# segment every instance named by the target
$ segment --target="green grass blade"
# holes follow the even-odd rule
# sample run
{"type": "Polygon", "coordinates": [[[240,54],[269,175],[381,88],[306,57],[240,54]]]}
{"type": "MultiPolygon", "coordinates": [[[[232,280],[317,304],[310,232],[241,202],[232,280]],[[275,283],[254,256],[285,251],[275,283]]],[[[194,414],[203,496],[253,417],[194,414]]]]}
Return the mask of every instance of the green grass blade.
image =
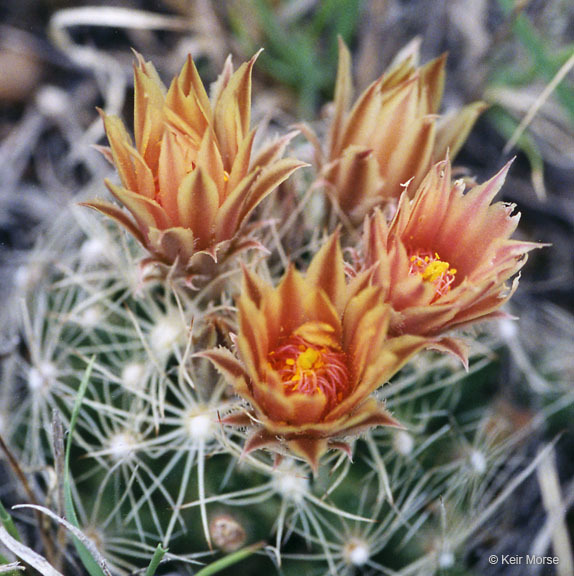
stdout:
{"type": "Polygon", "coordinates": [[[211,576],[239,562],[248,557],[265,546],[265,542],[261,541],[230,554],[216,561],[205,567],[195,574],[197,576],[211,576]]]}
{"type": "MultiPolygon", "coordinates": [[[[527,17],[523,14],[518,14],[513,23],[513,31],[517,38],[527,51],[532,59],[536,71],[544,78],[550,82],[558,72],[563,63],[564,53],[560,52],[557,57],[552,51],[551,43],[546,38],[542,37],[527,17]]],[[[567,112],[572,120],[574,120],[574,90],[568,85],[563,83],[556,87],[556,96],[563,107],[567,112]]],[[[506,14],[511,15],[514,9],[514,3],[510,0],[498,0],[506,14]]],[[[567,56],[570,57],[574,50],[567,56]]]]}
{"type": "MultiPolygon", "coordinates": [[[[543,200],[546,196],[544,181],[544,160],[541,152],[533,139],[527,133],[523,133],[517,141],[515,147],[525,155],[530,165],[532,184],[539,199],[543,200]]],[[[508,139],[513,135],[519,123],[502,108],[496,106],[489,110],[488,115],[491,119],[500,133],[508,139]]]]}
{"type": "Polygon", "coordinates": [[[14,523],[12,518],[5,508],[0,500],[0,520],[10,535],[15,539],[21,541],[18,530],[14,523]]]}
{"type": "MultiPolygon", "coordinates": [[[[70,426],[66,445],[65,460],[64,491],[66,517],[69,522],[76,527],[80,528],[73,502],[70,478],[70,457],[73,433],[75,428],[78,416],[91,374],[96,357],[92,357],[86,369],[77,394],[70,422],[70,426]]],[[[91,576],[105,576],[105,573],[84,545],[74,535],[73,538],[74,545],[84,566],[91,576]]]]}

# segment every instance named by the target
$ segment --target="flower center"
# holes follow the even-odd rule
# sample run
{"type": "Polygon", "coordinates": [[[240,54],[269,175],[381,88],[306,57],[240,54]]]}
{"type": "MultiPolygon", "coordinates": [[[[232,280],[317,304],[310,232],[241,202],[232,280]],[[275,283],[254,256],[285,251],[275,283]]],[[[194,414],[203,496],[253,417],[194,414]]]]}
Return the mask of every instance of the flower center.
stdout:
{"type": "Polygon", "coordinates": [[[435,300],[449,292],[454,281],[457,271],[455,268],[451,268],[449,263],[441,260],[438,253],[423,252],[413,254],[410,258],[410,265],[409,274],[419,274],[425,282],[433,283],[435,290],[435,296],[432,301],[434,302],[435,300]]]}
{"type": "Polygon", "coordinates": [[[276,349],[269,354],[269,361],[273,369],[278,372],[284,384],[286,391],[290,393],[299,393],[307,395],[324,394],[328,401],[329,408],[341,401],[346,394],[349,383],[348,371],[345,360],[345,353],[339,349],[312,344],[297,336],[291,336],[283,341],[276,349]]]}

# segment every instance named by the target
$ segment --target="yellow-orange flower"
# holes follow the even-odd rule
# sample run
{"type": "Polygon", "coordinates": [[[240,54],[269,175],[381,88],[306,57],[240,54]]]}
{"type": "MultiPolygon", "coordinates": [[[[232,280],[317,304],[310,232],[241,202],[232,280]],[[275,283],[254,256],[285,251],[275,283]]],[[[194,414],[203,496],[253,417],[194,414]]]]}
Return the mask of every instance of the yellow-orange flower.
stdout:
{"type": "Polygon", "coordinates": [[[229,59],[214,88],[212,100],[209,99],[192,59],[188,58],[180,73],[166,90],[152,64],[139,57],[134,72],[135,95],[134,118],[134,143],[120,118],[103,114],[104,123],[110,146],[105,152],[116,167],[121,181],[121,187],[106,180],[107,186],[115,198],[131,213],[132,219],[116,205],[102,201],[93,201],[85,204],[114,219],[131,232],[156,260],[172,266],[175,262],[182,271],[190,273],[197,254],[207,253],[216,261],[218,251],[226,250],[249,215],[260,202],[295,170],[304,164],[294,159],[280,159],[292,133],[277,141],[252,158],[255,130],[250,130],[251,88],[251,75],[256,56],[234,71],[229,59]]]}
{"type": "Polygon", "coordinates": [[[412,180],[411,189],[417,187],[433,162],[443,158],[448,148],[452,158],[465,141],[474,123],[485,106],[482,102],[473,103],[452,114],[440,116],[439,112],[444,86],[446,57],[442,56],[421,67],[417,67],[418,54],[414,53],[393,66],[362,93],[351,109],[352,89],[350,53],[342,41],[339,45],[339,63],[334,102],[334,112],[324,153],[317,139],[313,137],[321,176],[326,184],[326,191],[353,224],[360,223],[371,207],[398,200],[405,183],[412,180]]]}
{"type": "Polygon", "coordinates": [[[245,271],[242,292],[238,302],[239,333],[236,340],[239,358],[223,348],[203,353],[228,377],[238,394],[249,402],[253,410],[247,415],[231,416],[226,422],[254,427],[245,447],[246,452],[263,447],[281,450],[287,448],[295,455],[304,459],[316,470],[321,456],[328,448],[349,449],[342,439],[356,434],[372,426],[397,424],[390,414],[370,394],[394,375],[416,351],[424,346],[427,340],[413,335],[387,339],[390,308],[382,302],[380,287],[366,286],[368,275],[359,275],[348,285],[345,280],[344,265],[338,238],[335,233],[314,257],[304,277],[291,266],[276,289],[249,271],[245,271]]]}
{"type": "MultiPolygon", "coordinates": [[[[448,159],[433,166],[411,200],[406,192],[402,196],[392,221],[388,224],[380,210],[366,219],[363,241],[364,260],[361,267],[371,269],[372,283],[382,289],[382,299],[393,307],[390,331],[392,335],[407,334],[436,337],[449,330],[503,314],[498,310],[513,294],[518,284],[518,277],[508,284],[526,262],[527,252],[542,245],[510,239],[518,224],[520,214],[513,214],[514,205],[501,202],[491,203],[504,182],[509,164],[484,184],[475,186],[466,192],[463,181],[451,182],[451,166],[448,159]]],[[[456,339],[443,339],[443,345],[466,361],[465,350],[456,339]]]]}

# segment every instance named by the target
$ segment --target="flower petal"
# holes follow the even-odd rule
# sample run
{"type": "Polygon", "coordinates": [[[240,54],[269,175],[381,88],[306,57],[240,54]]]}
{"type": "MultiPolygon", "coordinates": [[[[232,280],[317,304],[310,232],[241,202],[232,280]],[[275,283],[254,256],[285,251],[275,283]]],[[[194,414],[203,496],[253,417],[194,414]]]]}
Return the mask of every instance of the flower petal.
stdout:
{"type": "Polygon", "coordinates": [[[426,101],[426,109],[421,111],[424,115],[429,114],[438,114],[443,95],[445,82],[445,71],[447,55],[443,54],[421,67],[419,71],[419,83],[426,101]]]}
{"type": "Polygon", "coordinates": [[[202,140],[197,154],[196,161],[197,166],[202,168],[217,187],[218,195],[218,207],[224,202],[226,195],[226,188],[230,187],[225,181],[226,177],[220,152],[218,146],[215,134],[212,129],[206,130],[202,140]]]}
{"type": "Polygon", "coordinates": [[[308,438],[302,437],[289,440],[287,444],[289,449],[295,456],[300,458],[307,462],[311,467],[315,475],[318,471],[320,458],[329,448],[327,440],[319,438],[308,438]]]}
{"type": "Polygon", "coordinates": [[[114,204],[104,201],[93,200],[93,201],[80,203],[81,206],[85,206],[94,209],[110,218],[114,220],[134,236],[138,242],[145,246],[145,240],[143,235],[139,228],[135,225],[133,221],[121,208],[114,204]]]}
{"type": "Polygon", "coordinates": [[[182,180],[188,171],[189,167],[183,146],[179,145],[176,140],[176,136],[170,131],[166,131],[163,137],[158,166],[158,199],[174,224],[179,225],[184,225],[180,219],[178,211],[178,189],[182,180]]]}
{"type": "Polygon", "coordinates": [[[99,111],[104,123],[106,135],[110,144],[110,149],[113,162],[117,170],[123,185],[128,189],[137,190],[137,179],[132,158],[133,143],[121,119],[116,116],[106,115],[103,111],[99,111]]]}
{"type": "Polygon", "coordinates": [[[282,157],[288,144],[299,134],[299,130],[294,130],[268,144],[257,152],[257,154],[253,159],[253,167],[265,167],[273,163],[282,157]]]}
{"type": "Polygon", "coordinates": [[[255,381],[265,373],[268,361],[267,358],[270,347],[267,327],[268,322],[264,314],[255,305],[252,301],[242,295],[239,299],[238,304],[239,336],[237,340],[237,346],[242,360],[251,379],[255,381]]]}
{"type": "Polygon", "coordinates": [[[190,137],[198,148],[205,132],[211,121],[212,112],[209,99],[192,58],[189,55],[180,73],[172,82],[166,96],[166,120],[175,128],[190,137]]]}
{"type": "Polygon", "coordinates": [[[345,305],[346,295],[346,284],[345,277],[344,262],[339,240],[339,233],[335,232],[323,245],[314,257],[308,268],[306,275],[307,281],[316,286],[325,292],[330,300],[334,305],[339,316],[341,316],[345,305]]]}
{"type": "Polygon", "coordinates": [[[359,223],[371,208],[381,202],[380,191],[384,183],[380,175],[379,163],[371,149],[361,146],[352,145],[347,147],[341,156],[336,160],[326,165],[323,170],[322,175],[328,182],[326,189],[335,200],[339,207],[346,213],[353,223],[359,223]]]}
{"type": "Polygon", "coordinates": [[[180,184],[177,197],[177,205],[179,220],[182,226],[193,230],[197,250],[204,250],[213,243],[214,225],[218,207],[218,191],[215,184],[202,167],[198,167],[185,177],[180,184]]]}
{"type": "Polygon", "coordinates": [[[258,54],[242,65],[238,69],[229,79],[215,101],[213,114],[214,122],[214,129],[218,139],[225,169],[230,173],[234,159],[237,154],[240,144],[249,132],[251,105],[251,77],[253,66],[258,54]]]}
{"type": "Polygon", "coordinates": [[[235,235],[239,227],[241,207],[244,203],[249,190],[260,175],[262,169],[255,169],[248,174],[240,183],[237,187],[230,191],[218,210],[215,223],[215,236],[218,242],[230,239],[235,235]]]}
{"type": "Polygon", "coordinates": [[[334,98],[334,110],[328,142],[328,149],[331,151],[341,149],[340,142],[341,134],[344,127],[344,119],[346,114],[350,107],[353,89],[351,70],[351,54],[340,36],[338,42],[338,64],[334,98]]]}
{"type": "Polygon", "coordinates": [[[445,114],[439,119],[435,147],[433,154],[433,161],[437,161],[445,157],[448,153],[450,157],[454,159],[467,138],[478,118],[486,109],[488,105],[482,101],[478,101],[465,106],[460,110],[445,114]]]}
{"type": "Polygon", "coordinates": [[[155,254],[167,264],[172,264],[177,263],[179,267],[186,268],[191,260],[195,252],[194,247],[194,238],[193,231],[189,229],[180,227],[169,227],[165,229],[150,228],[148,234],[149,243],[148,248],[151,252],[155,254]]]}
{"type": "Polygon", "coordinates": [[[238,219],[239,227],[262,200],[266,197],[282,183],[290,177],[292,173],[308,164],[293,158],[286,158],[277,161],[262,170],[259,177],[249,189],[247,194],[240,208],[238,219]]]}
{"type": "Polygon", "coordinates": [[[154,172],[157,168],[160,151],[160,145],[164,129],[164,117],[163,113],[165,96],[165,89],[154,66],[151,62],[145,62],[141,55],[137,54],[138,65],[134,67],[134,129],[135,143],[146,163],[154,172]]]}
{"type": "Polygon", "coordinates": [[[140,229],[144,234],[149,227],[164,228],[169,228],[172,224],[168,216],[162,207],[155,201],[140,195],[132,191],[116,186],[106,179],[105,184],[116,199],[124,205],[133,215],[140,229]]]}
{"type": "Polygon", "coordinates": [[[244,266],[243,270],[242,293],[254,303],[257,308],[261,307],[264,298],[268,298],[272,288],[257,275],[244,266]]]}
{"type": "Polygon", "coordinates": [[[247,373],[242,363],[235,357],[231,351],[222,347],[221,347],[203,351],[194,354],[194,357],[198,357],[205,358],[211,361],[216,368],[225,378],[232,385],[236,384],[239,380],[248,378],[247,373]]]}
{"type": "MultiPolygon", "coordinates": [[[[228,176],[227,189],[232,190],[237,187],[242,180],[246,177],[249,171],[254,138],[256,133],[255,130],[251,130],[247,135],[240,143],[228,176]]],[[[221,201],[223,203],[224,199],[223,197],[221,201]]]]}

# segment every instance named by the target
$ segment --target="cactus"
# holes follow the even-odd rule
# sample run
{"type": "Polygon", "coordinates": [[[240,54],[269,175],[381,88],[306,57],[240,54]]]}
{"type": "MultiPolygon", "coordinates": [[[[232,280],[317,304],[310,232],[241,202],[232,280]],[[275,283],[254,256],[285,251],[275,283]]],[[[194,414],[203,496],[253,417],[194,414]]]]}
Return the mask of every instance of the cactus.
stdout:
{"type": "MultiPolygon", "coordinates": [[[[530,428],[518,425],[493,403],[498,351],[505,339],[493,328],[461,337],[461,326],[501,314],[498,308],[517,287],[505,285],[525,262],[525,253],[538,245],[508,240],[517,222],[506,205],[489,203],[502,182],[502,175],[463,194],[464,183],[450,181],[450,160],[416,168],[427,175],[418,188],[386,193],[361,230],[364,214],[371,210],[377,178],[369,178],[374,165],[351,141],[335,163],[302,170],[303,162],[281,157],[289,144],[294,158],[305,156],[309,146],[291,133],[255,149],[249,126],[251,60],[235,72],[228,62],[213,93],[210,110],[191,59],[165,97],[154,69],[140,57],[136,75],[136,141],[133,145],[116,117],[104,116],[111,148],[105,152],[120,171],[121,186],[108,181],[109,191],[128,209],[94,198],[103,192],[99,180],[82,192],[82,200],[111,219],[74,204],[54,222],[17,274],[18,289],[8,306],[7,337],[18,335],[21,342],[4,363],[2,434],[29,486],[24,499],[36,506],[37,551],[60,572],[99,574],[211,574],[239,561],[255,574],[275,567],[281,574],[470,574],[467,543],[493,518],[508,495],[538,464],[546,453],[530,458],[521,448],[530,428]],[[456,256],[413,255],[388,238],[399,237],[409,211],[438,218],[440,194],[450,194],[453,218],[465,213],[463,203],[475,202],[453,247],[481,240],[471,259],[480,263],[484,252],[497,261],[494,275],[485,263],[471,271],[470,256],[456,256]],[[341,181],[340,195],[365,182],[365,201],[348,216],[329,190],[341,181]],[[290,335],[276,336],[277,349],[258,348],[289,322],[301,348],[293,348],[290,335]],[[337,353],[349,382],[327,381],[337,353]],[[357,372],[371,370],[387,354],[385,368],[354,382],[357,372]],[[487,239],[480,232],[483,218],[500,223],[487,239]],[[269,396],[271,372],[280,374],[281,388],[269,396]],[[328,419],[340,403],[350,400],[346,414],[328,419]],[[331,387],[335,390],[326,409],[318,404],[331,387]],[[401,294],[387,286],[399,276],[401,294]],[[64,503],[66,484],[75,514],[64,503]],[[68,521],[47,521],[51,510],[68,521]],[[84,548],[83,554],[65,544],[73,540],[84,548]],[[154,192],[159,180],[173,189],[154,192]],[[333,343],[338,329],[351,335],[333,343]],[[324,197],[317,189],[330,177],[324,197]],[[159,544],[161,563],[151,562],[159,544]],[[64,439],[61,428],[74,432],[64,439]]],[[[342,79],[330,139],[347,113],[360,125],[364,110],[344,111],[347,78],[342,79]]],[[[395,78],[407,92],[416,71],[409,61],[407,78],[395,78]]],[[[327,136],[301,128],[316,146],[327,136]]],[[[381,116],[400,123],[402,112],[391,109],[381,116]]],[[[368,108],[373,89],[359,101],[368,108]]]]}

